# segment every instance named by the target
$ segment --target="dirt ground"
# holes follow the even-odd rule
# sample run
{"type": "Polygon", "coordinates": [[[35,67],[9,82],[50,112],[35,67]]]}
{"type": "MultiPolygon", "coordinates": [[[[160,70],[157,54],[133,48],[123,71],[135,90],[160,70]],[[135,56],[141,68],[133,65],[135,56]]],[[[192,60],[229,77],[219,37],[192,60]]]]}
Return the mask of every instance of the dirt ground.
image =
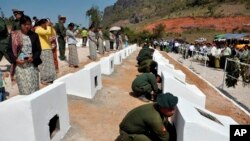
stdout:
{"type": "Polygon", "coordinates": [[[136,67],[135,59],[138,52],[132,55],[125,60],[121,65],[115,67],[114,72],[109,76],[102,75],[102,80],[103,88],[96,94],[95,98],[91,100],[72,96],[68,96],[68,100],[70,117],[72,127],[66,136],[62,141],[109,141],[114,140],[117,136],[119,132],[119,124],[128,111],[144,103],[128,94],[131,92],[131,83],[138,73],[136,67]]]}
{"type": "MultiPolygon", "coordinates": [[[[119,124],[128,111],[134,108],[145,103],[129,95],[131,91],[131,83],[138,74],[136,66],[136,57],[139,51],[135,51],[132,55],[125,59],[121,65],[115,66],[115,71],[109,76],[102,75],[102,81],[103,87],[96,95],[92,100],[77,97],[73,96],[68,96],[68,101],[71,127],[69,131],[65,137],[62,141],[111,141],[115,139],[119,133],[119,124]]],[[[163,53],[165,57],[169,59],[171,63],[175,65],[175,68],[182,70],[186,74],[186,78],[188,83],[195,84],[206,94],[207,98],[206,108],[211,111],[220,114],[226,115],[231,117],[241,124],[250,124],[250,117],[248,116],[242,111],[237,107],[220,95],[211,87],[202,80],[198,78],[187,69],[182,66],[169,57],[166,53],[163,53]]]]}

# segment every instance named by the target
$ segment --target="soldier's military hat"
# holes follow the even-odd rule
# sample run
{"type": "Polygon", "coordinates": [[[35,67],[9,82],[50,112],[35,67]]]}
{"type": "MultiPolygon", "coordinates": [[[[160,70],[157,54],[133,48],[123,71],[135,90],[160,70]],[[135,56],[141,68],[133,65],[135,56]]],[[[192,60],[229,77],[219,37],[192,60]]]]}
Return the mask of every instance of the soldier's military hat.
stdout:
{"type": "Polygon", "coordinates": [[[13,13],[16,13],[23,14],[24,11],[17,9],[12,9],[13,13]]]}
{"type": "Polygon", "coordinates": [[[159,94],[157,97],[156,101],[160,108],[174,108],[178,102],[178,98],[172,94],[170,93],[167,93],[163,94],[159,94]]]}
{"type": "Polygon", "coordinates": [[[66,19],[66,16],[59,16],[59,19],[66,19]]]}

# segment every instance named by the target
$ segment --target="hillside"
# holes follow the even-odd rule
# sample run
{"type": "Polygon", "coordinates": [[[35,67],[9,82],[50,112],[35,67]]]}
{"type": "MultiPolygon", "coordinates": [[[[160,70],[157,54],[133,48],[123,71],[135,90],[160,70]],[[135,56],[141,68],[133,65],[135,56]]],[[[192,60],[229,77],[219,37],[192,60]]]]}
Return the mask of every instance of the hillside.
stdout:
{"type": "Polygon", "coordinates": [[[215,17],[236,16],[241,15],[250,16],[250,0],[153,0],[155,1],[147,0],[117,0],[117,2],[113,5],[105,8],[104,13],[103,20],[103,24],[107,26],[108,25],[113,24],[120,21],[127,20],[130,22],[128,23],[136,24],[141,22],[150,21],[155,18],[161,19],[162,18],[168,18],[191,17],[215,17]]]}
{"type": "Polygon", "coordinates": [[[250,0],[156,0],[152,1],[148,0],[118,0],[114,5],[109,7],[105,8],[104,12],[103,23],[104,26],[110,26],[114,25],[123,26],[125,25],[131,28],[135,31],[150,30],[156,25],[162,23],[166,24],[166,32],[177,33],[177,37],[181,33],[187,33],[199,31],[204,30],[214,31],[214,35],[221,32],[249,32],[250,16],[250,0]]]}

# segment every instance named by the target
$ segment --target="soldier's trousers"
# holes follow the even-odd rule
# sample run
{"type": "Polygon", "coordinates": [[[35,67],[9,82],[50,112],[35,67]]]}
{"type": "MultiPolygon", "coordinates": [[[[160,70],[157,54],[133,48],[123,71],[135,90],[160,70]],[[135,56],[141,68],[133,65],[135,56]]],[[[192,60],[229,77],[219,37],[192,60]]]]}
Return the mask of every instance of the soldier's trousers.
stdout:
{"type": "Polygon", "coordinates": [[[116,139],[115,141],[152,141],[150,138],[143,134],[128,134],[125,132],[121,130],[120,133],[120,134],[116,139]]]}
{"type": "Polygon", "coordinates": [[[152,91],[152,87],[149,83],[149,85],[147,85],[139,87],[132,87],[132,89],[134,93],[134,95],[137,97],[141,97],[139,96],[145,95],[146,97],[150,97],[151,95],[150,94],[152,91]]]}
{"type": "Polygon", "coordinates": [[[65,60],[66,59],[65,52],[65,44],[66,44],[64,39],[60,37],[58,39],[59,49],[60,57],[59,55],[60,60],[65,60]]]}
{"type": "Polygon", "coordinates": [[[86,46],[87,41],[87,37],[82,37],[82,45],[83,47],[86,46]]]}

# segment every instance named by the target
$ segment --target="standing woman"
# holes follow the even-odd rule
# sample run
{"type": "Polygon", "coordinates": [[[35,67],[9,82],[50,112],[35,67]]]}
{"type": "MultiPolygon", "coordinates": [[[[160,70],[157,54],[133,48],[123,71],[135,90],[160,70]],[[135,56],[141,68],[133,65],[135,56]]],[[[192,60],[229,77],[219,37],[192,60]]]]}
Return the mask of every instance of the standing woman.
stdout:
{"type": "Polygon", "coordinates": [[[110,50],[113,51],[114,49],[115,36],[110,30],[109,34],[110,46],[110,50]]]}
{"type": "Polygon", "coordinates": [[[52,29],[51,35],[49,35],[49,38],[48,38],[51,44],[52,51],[54,63],[56,71],[57,74],[59,71],[59,65],[57,55],[57,35],[55,30],[53,26],[53,23],[49,20],[51,19],[47,19],[48,23],[47,21],[48,25],[46,26],[50,26],[52,29]]]}
{"type": "Polygon", "coordinates": [[[14,73],[16,76],[16,81],[18,86],[19,92],[22,95],[28,95],[38,90],[39,90],[39,76],[38,65],[42,63],[41,58],[40,60],[41,48],[39,38],[37,34],[31,31],[32,24],[31,21],[30,17],[29,17],[25,15],[20,19],[20,22],[21,30],[13,31],[11,34],[8,50],[7,51],[11,61],[12,66],[11,69],[11,79],[13,82],[14,73]]]}
{"type": "Polygon", "coordinates": [[[50,35],[51,37],[52,30],[51,26],[46,26],[48,25],[47,21],[48,23],[47,19],[42,19],[38,22],[38,26],[35,31],[39,36],[41,47],[42,48],[41,57],[43,63],[39,66],[40,71],[41,83],[44,85],[48,85],[49,83],[53,83],[53,82],[56,78],[56,73],[53,56],[51,43],[49,39],[50,35]]]}
{"type": "Polygon", "coordinates": [[[122,35],[121,31],[119,31],[118,38],[118,43],[119,41],[118,48],[119,50],[123,49],[123,39],[121,33],[122,35]]]}
{"type": "Polygon", "coordinates": [[[78,54],[76,45],[77,41],[75,37],[78,32],[79,31],[75,31],[74,33],[74,27],[75,27],[74,23],[70,23],[68,26],[68,29],[66,31],[66,35],[68,43],[69,52],[69,56],[68,59],[69,57],[68,64],[69,62],[69,67],[73,67],[77,68],[79,64],[78,54]]]}
{"type": "Polygon", "coordinates": [[[88,33],[89,43],[89,47],[90,59],[94,61],[97,59],[96,49],[97,47],[97,41],[96,37],[94,24],[92,24],[89,29],[89,35],[88,33]]]}
{"type": "Polygon", "coordinates": [[[104,50],[103,39],[103,34],[102,29],[100,26],[98,29],[98,49],[100,54],[104,54],[104,50]]]}

